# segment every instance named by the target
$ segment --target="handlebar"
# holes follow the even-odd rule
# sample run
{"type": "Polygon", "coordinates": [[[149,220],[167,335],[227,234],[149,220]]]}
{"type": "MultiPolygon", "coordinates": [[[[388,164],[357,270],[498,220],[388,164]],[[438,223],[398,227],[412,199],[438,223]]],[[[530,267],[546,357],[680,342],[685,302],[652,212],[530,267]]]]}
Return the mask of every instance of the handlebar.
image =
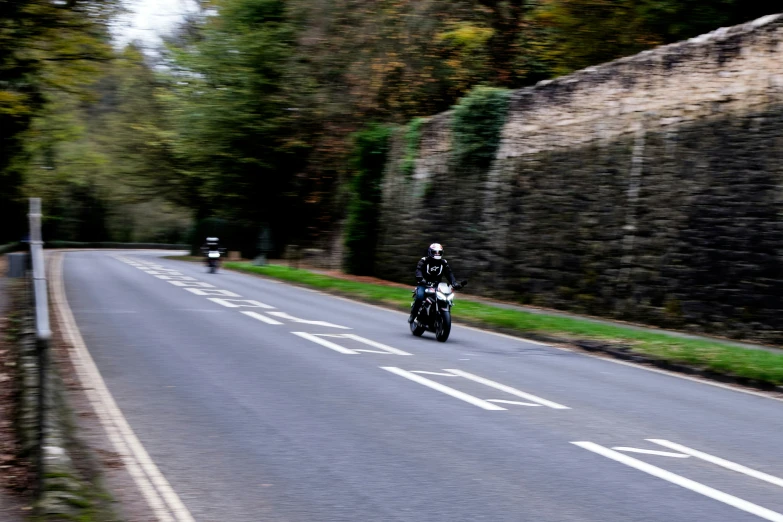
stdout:
{"type": "MultiPolygon", "coordinates": [[[[437,287],[439,283],[434,283],[423,281],[418,281],[416,286],[424,286],[428,288],[433,288],[437,287]]],[[[467,285],[468,284],[468,280],[461,280],[463,281],[458,281],[455,285],[451,285],[455,288],[461,288],[467,285]]]]}

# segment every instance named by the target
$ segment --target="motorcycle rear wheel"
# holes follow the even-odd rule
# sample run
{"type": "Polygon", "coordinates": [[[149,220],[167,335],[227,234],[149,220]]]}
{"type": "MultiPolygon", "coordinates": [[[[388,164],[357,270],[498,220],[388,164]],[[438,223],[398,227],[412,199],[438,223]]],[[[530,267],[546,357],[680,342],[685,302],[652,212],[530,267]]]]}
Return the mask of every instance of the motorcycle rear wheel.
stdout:
{"type": "Polygon", "coordinates": [[[449,311],[443,311],[437,326],[436,333],[436,337],[437,341],[441,342],[445,342],[448,338],[450,334],[451,326],[451,317],[449,311]]]}
{"type": "Polygon", "coordinates": [[[426,328],[427,327],[420,325],[415,319],[413,322],[409,323],[411,332],[414,336],[422,336],[426,328]]]}

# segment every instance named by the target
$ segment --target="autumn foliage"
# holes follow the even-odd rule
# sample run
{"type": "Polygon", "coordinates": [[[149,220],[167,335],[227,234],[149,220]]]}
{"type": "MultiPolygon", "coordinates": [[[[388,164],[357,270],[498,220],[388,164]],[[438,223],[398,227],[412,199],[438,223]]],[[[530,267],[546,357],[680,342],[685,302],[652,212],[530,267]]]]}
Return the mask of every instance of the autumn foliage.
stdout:
{"type": "MultiPolygon", "coordinates": [[[[287,243],[322,246],[359,202],[375,202],[376,175],[352,160],[359,132],[405,126],[406,152],[402,168],[412,172],[421,118],[455,107],[457,118],[467,117],[456,136],[458,153],[476,145],[477,159],[488,155],[502,121],[508,90],[769,13],[776,7],[760,0],[358,0],[209,0],[152,56],[133,46],[122,50],[111,47],[109,24],[116,5],[107,0],[20,1],[0,3],[0,220],[15,225],[2,227],[0,242],[18,239],[23,230],[23,197],[36,194],[45,197],[51,234],[67,239],[101,238],[146,240],[181,237],[188,222],[217,218],[248,232],[263,223],[270,228],[277,253],[287,243]]],[[[371,229],[349,220],[359,239],[371,229]]],[[[478,159],[475,168],[485,168],[485,159],[478,159]]]]}

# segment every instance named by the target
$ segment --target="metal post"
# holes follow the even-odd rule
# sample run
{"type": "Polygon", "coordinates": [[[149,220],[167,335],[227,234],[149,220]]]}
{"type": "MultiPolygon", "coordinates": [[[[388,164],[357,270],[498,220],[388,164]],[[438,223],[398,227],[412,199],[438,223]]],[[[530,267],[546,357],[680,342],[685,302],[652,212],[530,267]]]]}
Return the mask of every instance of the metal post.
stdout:
{"type": "Polygon", "coordinates": [[[41,198],[30,198],[29,216],[30,236],[30,258],[32,263],[33,281],[33,291],[35,310],[36,342],[39,373],[38,394],[38,429],[37,474],[39,490],[40,491],[44,474],[45,454],[45,429],[48,388],[47,383],[49,360],[49,346],[51,335],[49,317],[47,284],[41,233],[41,198]]]}

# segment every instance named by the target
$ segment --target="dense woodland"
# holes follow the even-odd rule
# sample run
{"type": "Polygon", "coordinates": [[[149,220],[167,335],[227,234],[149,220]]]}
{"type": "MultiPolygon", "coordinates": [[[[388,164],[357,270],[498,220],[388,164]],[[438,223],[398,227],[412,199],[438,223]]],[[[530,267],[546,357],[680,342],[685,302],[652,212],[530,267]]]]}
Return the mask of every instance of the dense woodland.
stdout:
{"type": "Polygon", "coordinates": [[[122,6],[114,0],[0,0],[0,244],[24,237],[25,197],[44,197],[48,239],[182,242],[216,229],[250,256],[262,227],[270,231],[277,252],[290,242],[318,247],[358,208],[351,193],[363,189],[357,177],[384,147],[361,150],[368,134],[386,136],[390,126],[405,126],[414,137],[418,118],[448,109],[477,87],[514,88],[781,10],[774,1],[756,0],[219,0],[202,2],[200,14],[191,16],[157,53],[147,54],[133,44],[119,50],[112,42],[111,23],[122,6]]]}

